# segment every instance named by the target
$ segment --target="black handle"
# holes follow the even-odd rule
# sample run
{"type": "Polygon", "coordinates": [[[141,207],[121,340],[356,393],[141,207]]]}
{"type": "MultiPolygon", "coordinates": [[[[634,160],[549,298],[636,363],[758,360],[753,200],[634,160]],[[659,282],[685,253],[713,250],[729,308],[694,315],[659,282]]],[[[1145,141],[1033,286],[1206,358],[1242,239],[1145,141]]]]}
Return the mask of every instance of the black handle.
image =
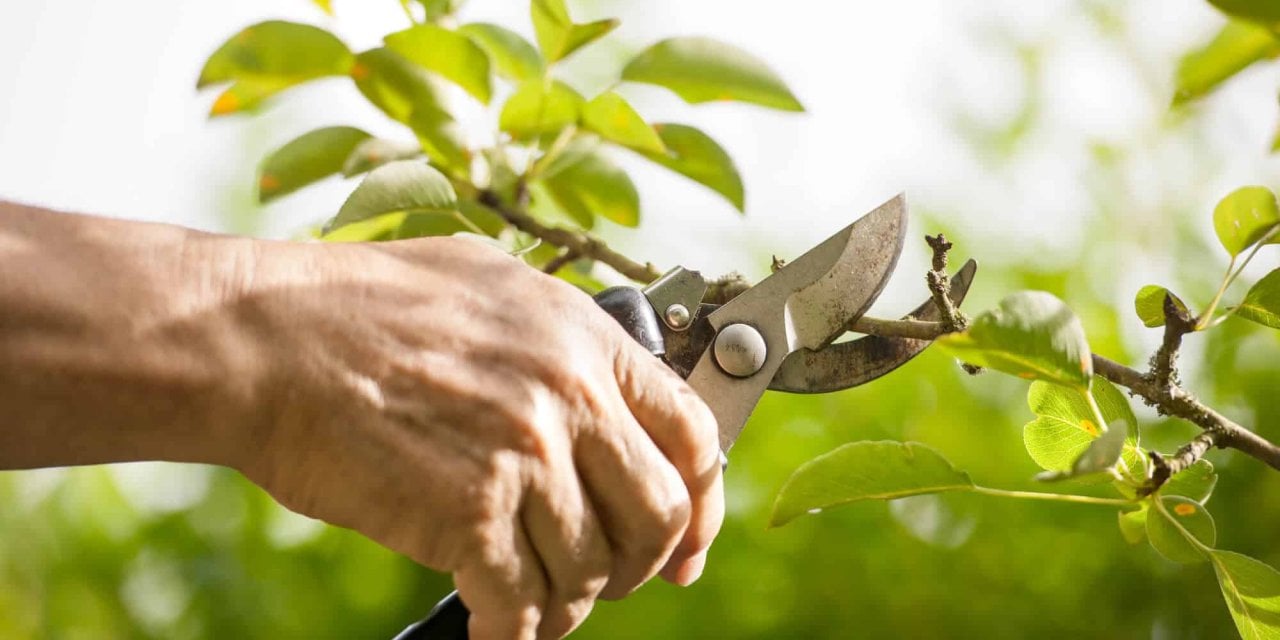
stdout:
{"type": "MultiPolygon", "coordinates": [[[[665,354],[665,345],[658,318],[648,300],[640,290],[632,287],[616,286],[604,290],[593,298],[599,306],[622,325],[629,335],[657,357],[665,354]]],[[[413,624],[400,633],[394,640],[469,640],[468,625],[470,613],[455,590],[439,602],[423,620],[413,624]]]]}

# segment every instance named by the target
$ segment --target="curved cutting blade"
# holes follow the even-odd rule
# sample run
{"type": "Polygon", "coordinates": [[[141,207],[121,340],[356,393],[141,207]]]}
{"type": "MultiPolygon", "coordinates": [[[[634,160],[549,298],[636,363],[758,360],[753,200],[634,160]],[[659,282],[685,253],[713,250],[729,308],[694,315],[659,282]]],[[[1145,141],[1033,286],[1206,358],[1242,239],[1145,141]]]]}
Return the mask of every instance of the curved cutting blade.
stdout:
{"type": "Polygon", "coordinates": [[[704,351],[687,380],[717,416],[722,450],[727,451],[737,438],[754,407],[787,356],[798,349],[819,349],[844,332],[844,327],[862,315],[880,293],[893,270],[903,245],[907,223],[905,197],[899,195],[853,223],[710,314],[707,319],[715,333],[732,324],[745,324],[754,328],[763,338],[767,349],[763,366],[746,379],[727,375],[715,362],[712,348],[704,351]]]}
{"type": "MultiPolygon", "coordinates": [[[[846,389],[866,383],[889,373],[913,358],[930,345],[932,341],[903,338],[888,338],[876,336],[866,336],[853,341],[835,344],[816,351],[805,349],[791,353],[782,364],[768,387],[773,390],[795,393],[822,393],[846,389]]],[[[951,280],[950,298],[957,306],[965,299],[977,269],[977,263],[970,259],[951,280]]],[[[938,320],[940,312],[931,298],[907,316],[920,320],[938,320]]]]}

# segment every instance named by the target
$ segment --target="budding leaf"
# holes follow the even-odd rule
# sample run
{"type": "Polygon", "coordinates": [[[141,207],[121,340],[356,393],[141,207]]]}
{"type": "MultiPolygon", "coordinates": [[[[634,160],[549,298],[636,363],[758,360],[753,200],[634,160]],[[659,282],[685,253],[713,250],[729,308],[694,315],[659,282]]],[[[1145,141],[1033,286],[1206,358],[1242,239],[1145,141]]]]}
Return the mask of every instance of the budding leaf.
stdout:
{"type": "Polygon", "coordinates": [[[563,82],[552,80],[532,80],[521,84],[504,106],[499,117],[499,128],[518,139],[527,139],[546,134],[554,134],[579,120],[584,102],[582,96],[563,82]]]}
{"type": "Polygon", "coordinates": [[[584,127],[598,134],[604,139],[646,154],[663,154],[667,151],[658,133],[635,110],[623,97],[615,92],[610,91],[601,94],[585,104],[582,111],[582,119],[584,127]]]}
{"type": "Polygon", "coordinates": [[[660,154],[652,153],[644,154],[646,158],[671,170],[681,174],[717,192],[741,212],[745,209],[744,189],[741,177],[732,159],[722,147],[699,129],[682,124],[658,123],[654,127],[667,151],[660,154]]]}
{"type": "Polygon", "coordinates": [[[1280,637],[1280,573],[1270,566],[1255,559],[1234,552],[1213,550],[1210,556],[1225,600],[1243,640],[1275,640],[1280,637]]]}
{"type": "Polygon", "coordinates": [[[1123,538],[1130,544],[1139,544],[1147,539],[1146,528],[1146,522],[1149,515],[1149,508],[1144,502],[1139,509],[1131,511],[1122,511],[1118,513],[1118,524],[1123,538]]]}
{"type": "MultiPolygon", "coordinates": [[[[1275,195],[1269,188],[1258,186],[1249,186],[1236,190],[1219,202],[1214,212],[1214,227],[1220,242],[1233,258],[1256,243],[1280,223],[1280,208],[1275,195]]],[[[1268,244],[1280,243],[1280,234],[1269,239],[1268,244]]]]}
{"type": "Polygon", "coordinates": [[[498,75],[516,82],[540,78],[545,73],[545,64],[538,50],[518,34],[503,27],[487,23],[471,23],[458,28],[459,33],[469,38],[489,55],[495,71],[498,75]]]}
{"type": "Polygon", "coordinates": [[[1158,507],[1154,507],[1147,519],[1147,535],[1152,546],[1162,555],[1171,561],[1183,563],[1198,563],[1209,559],[1202,547],[1212,547],[1216,542],[1216,529],[1213,518],[1199,502],[1180,496],[1162,496],[1158,507]]]}
{"type": "Polygon", "coordinates": [[[474,42],[466,36],[432,24],[419,24],[408,29],[388,35],[385,39],[387,47],[413,62],[453,82],[484,104],[488,104],[492,93],[489,55],[474,42]]]}
{"type": "Polygon", "coordinates": [[[1140,289],[1136,295],[1134,304],[1136,313],[1146,327],[1153,328],[1163,326],[1166,321],[1164,309],[1164,302],[1166,295],[1172,296],[1174,304],[1185,313],[1188,309],[1183,301],[1163,287],[1156,285],[1146,285],[1140,289]]]}
{"type": "Polygon", "coordinates": [[[384,165],[371,172],[348,198],[327,228],[328,232],[353,223],[392,213],[452,213],[457,207],[456,195],[448,179],[422,160],[405,160],[384,165]]]}
{"type": "MultiPolygon", "coordinates": [[[[1080,391],[1043,381],[1032,382],[1028,392],[1027,403],[1037,417],[1025,425],[1023,431],[1024,444],[1031,458],[1044,469],[1051,472],[1069,472],[1089,447],[1102,433],[1090,406],[1080,391]]],[[[1106,422],[1114,426],[1121,424],[1137,426],[1137,419],[1124,394],[1106,379],[1095,376],[1090,391],[1106,422]]],[[[1142,469],[1135,434],[1127,434],[1124,443],[1126,464],[1142,469]]]]}
{"type": "Polygon", "coordinates": [[[1182,496],[1203,504],[1208,501],[1216,485],[1218,477],[1213,466],[1209,461],[1201,459],[1191,466],[1174,475],[1160,488],[1158,493],[1162,496],[1182,496]]]}
{"type": "Polygon", "coordinates": [[[1249,290],[1244,299],[1236,310],[1237,314],[1244,318],[1272,328],[1280,329],[1280,269],[1276,269],[1267,274],[1249,290]]]}
{"type": "Polygon", "coordinates": [[[572,21],[563,0],[533,0],[531,4],[531,16],[539,46],[549,62],[555,62],[568,56],[580,48],[606,35],[620,24],[615,18],[580,24],[572,21]]]}
{"type": "Polygon", "coordinates": [[[357,147],[371,138],[369,134],[355,127],[337,126],[313,130],[289,142],[268,156],[261,167],[258,183],[258,196],[261,203],[267,202],[342,171],[346,160],[357,147]]]}
{"type": "Polygon", "coordinates": [[[1046,292],[1026,291],[1010,295],[1001,301],[998,309],[985,312],[974,319],[967,331],[941,337],[937,343],[965,362],[1000,370],[1029,380],[1044,380],[1082,390],[1088,390],[1092,374],[1091,353],[1080,321],[1061,300],[1046,292]]]}
{"type": "Polygon", "coordinates": [[[664,40],[652,45],[629,62],[622,72],[622,80],[652,84],[670,89],[686,101],[693,104],[717,101],[741,101],[786,111],[804,111],[803,107],[780,77],[762,61],[737,47],[705,37],[679,37],[664,40]]]}
{"type": "Polygon", "coordinates": [[[1129,424],[1122,421],[1110,424],[1108,430],[1090,441],[1083,452],[1073,461],[1069,470],[1061,471],[1045,471],[1036,476],[1037,480],[1050,482],[1102,473],[1111,469],[1120,460],[1124,450],[1126,437],[1129,431],[1129,424]]]}
{"type": "Polygon", "coordinates": [[[282,21],[267,21],[246,28],[231,38],[212,54],[203,67],[197,83],[197,88],[228,82],[235,83],[215,100],[210,116],[217,116],[250,110],[275,93],[313,79],[347,74],[353,63],[353,55],[343,42],[324,29],[304,24],[282,21]]]}
{"type": "Polygon", "coordinates": [[[781,526],[802,515],[820,509],[868,499],[891,500],[909,496],[950,491],[971,491],[974,486],[968,474],[957,469],[937,451],[921,443],[884,441],[863,441],[844,445],[809,461],[799,467],[786,482],[776,498],[770,522],[771,527],[781,526]]]}
{"type": "Polygon", "coordinates": [[[1232,20],[1205,46],[1188,54],[1182,59],[1177,72],[1174,104],[1186,103],[1209,93],[1220,84],[1256,62],[1280,55],[1280,37],[1265,27],[1245,20],[1232,20]]]}
{"type": "Polygon", "coordinates": [[[637,227],[639,220],[639,195],[634,184],[625,172],[599,153],[582,154],[577,160],[550,173],[543,182],[548,192],[558,205],[586,227],[590,227],[590,222],[594,215],[599,215],[618,224],[629,227],[637,227]]]}

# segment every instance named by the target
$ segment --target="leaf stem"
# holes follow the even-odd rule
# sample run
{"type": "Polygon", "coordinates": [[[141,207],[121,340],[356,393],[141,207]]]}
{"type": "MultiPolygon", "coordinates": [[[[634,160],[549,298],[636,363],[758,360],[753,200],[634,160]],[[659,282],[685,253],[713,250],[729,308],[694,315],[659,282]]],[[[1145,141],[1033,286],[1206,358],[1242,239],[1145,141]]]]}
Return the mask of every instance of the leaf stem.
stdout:
{"type": "Polygon", "coordinates": [[[987,495],[1020,499],[1067,502],[1108,506],[1132,506],[1136,501],[1127,499],[1095,497],[1091,496],[1010,490],[999,489],[975,485],[973,491],[987,495]]]}
{"type": "MultiPolygon", "coordinates": [[[[1211,326],[1215,326],[1222,321],[1213,319],[1212,315],[1227,289],[1237,279],[1263,246],[1280,234],[1280,224],[1272,226],[1269,231],[1253,244],[1252,249],[1238,267],[1235,267],[1236,257],[1233,257],[1228,266],[1224,280],[1208,309],[1202,315],[1195,326],[1195,330],[1199,331],[1211,326]]],[[[1239,307],[1233,307],[1224,314],[1223,318],[1229,317],[1239,307]]]]}
{"type": "Polygon", "coordinates": [[[1201,314],[1193,328],[1194,331],[1199,331],[1205,328],[1221,300],[1232,279],[1231,274],[1236,264],[1237,256],[1233,256],[1228,265],[1224,278],[1211,302],[1205,311],[1201,314]]]}

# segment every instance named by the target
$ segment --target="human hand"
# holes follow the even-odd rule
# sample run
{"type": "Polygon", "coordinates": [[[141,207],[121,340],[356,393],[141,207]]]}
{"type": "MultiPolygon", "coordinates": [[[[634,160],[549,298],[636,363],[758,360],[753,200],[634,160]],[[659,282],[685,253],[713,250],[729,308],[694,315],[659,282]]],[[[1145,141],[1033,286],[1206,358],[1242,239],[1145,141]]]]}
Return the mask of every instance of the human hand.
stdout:
{"type": "Polygon", "coordinates": [[[300,245],[265,243],[256,251],[252,273],[233,294],[259,354],[264,419],[235,465],[289,508],[359,532],[434,569],[454,572],[458,590],[472,612],[470,631],[474,638],[561,638],[582,622],[598,597],[621,598],[658,573],[671,582],[687,585],[699,576],[724,511],[715,419],[695,393],[579,291],[483,244],[463,239],[431,239],[364,245],[300,245]]]}

